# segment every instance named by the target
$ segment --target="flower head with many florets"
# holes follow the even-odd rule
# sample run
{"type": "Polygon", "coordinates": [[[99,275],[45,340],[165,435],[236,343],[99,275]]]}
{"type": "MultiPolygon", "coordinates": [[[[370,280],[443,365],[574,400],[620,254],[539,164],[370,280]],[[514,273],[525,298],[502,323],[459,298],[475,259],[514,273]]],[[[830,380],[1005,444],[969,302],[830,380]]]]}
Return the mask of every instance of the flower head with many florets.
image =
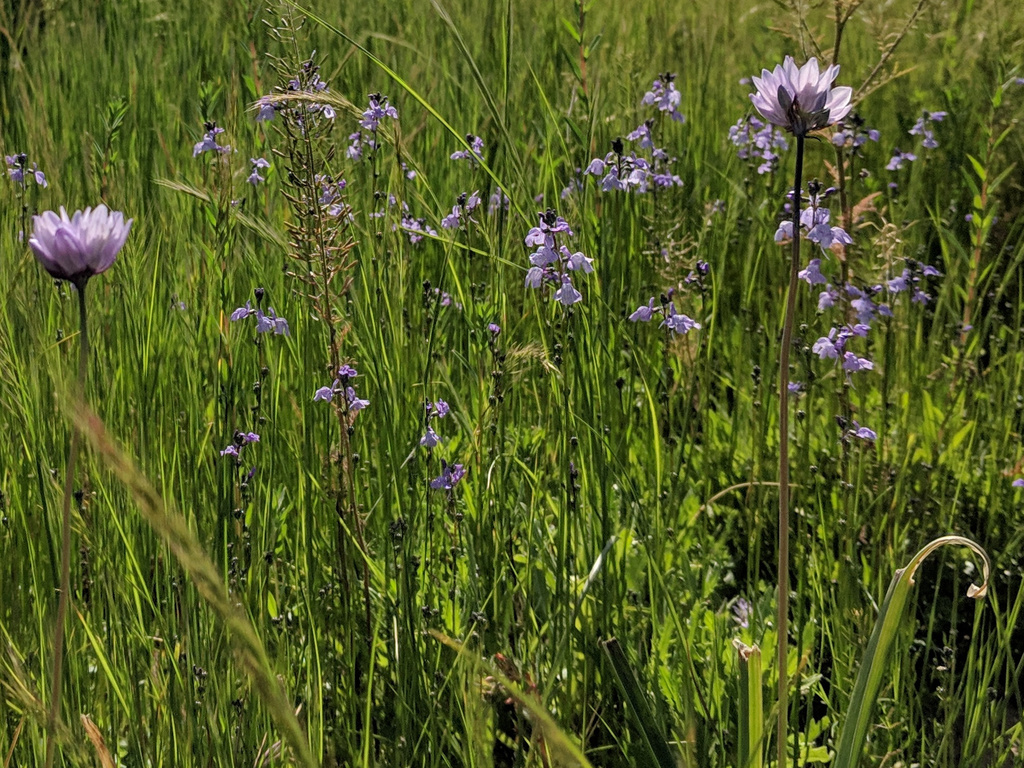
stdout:
{"type": "Polygon", "coordinates": [[[55,278],[70,281],[80,288],[91,276],[102,273],[113,264],[129,233],[133,220],[124,221],[122,212],[110,212],[104,204],[93,208],[77,211],[70,217],[62,206],[59,214],[49,210],[33,218],[33,233],[29,241],[29,245],[44,268],[55,278]]]}
{"type": "Polygon", "coordinates": [[[787,56],[783,65],[777,65],[773,71],[763,70],[761,76],[751,78],[758,92],[749,95],[757,111],[771,123],[799,136],[805,136],[812,131],[832,125],[843,119],[851,110],[852,88],[845,86],[833,88],[832,84],[839,72],[839,65],[830,65],[823,73],[814,57],[801,67],[797,67],[792,57],[787,56]]]}

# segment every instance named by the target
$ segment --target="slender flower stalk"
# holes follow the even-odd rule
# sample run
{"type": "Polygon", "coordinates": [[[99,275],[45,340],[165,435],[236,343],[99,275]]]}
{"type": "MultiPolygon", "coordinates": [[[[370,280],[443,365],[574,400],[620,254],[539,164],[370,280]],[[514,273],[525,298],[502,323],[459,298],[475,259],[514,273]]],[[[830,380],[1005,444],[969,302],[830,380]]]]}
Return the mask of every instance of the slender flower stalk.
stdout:
{"type": "Polygon", "coordinates": [[[783,329],[779,377],[780,407],[779,494],[778,547],[777,647],[779,716],[778,721],[778,768],[785,765],[786,750],[785,745],[788,727],[788,661],[789,557],[789,486],[789,363],[795,312],[795,303],[800,265],[800,206],[805,136],[796,134],[796,167],[792,207],[794,232],[787,297],[783,329]]]}
{"type": "MultiPolygon", "coordinates": [[[[70,588],[71,529],[70,524],[74,474],[79,448],[79,431],[73,428],[71,438],[63,493],[60,585],[54,643],[54,655],[50,702],[47,720],[48,735],[45,762],[46,768],[52,768],[54,758],[56,725],[59,720],[65,628],[70,588]]],[[[74,395],[75,401],[84,401],[89,351],[85,291],[86,282],[84,280],[77,289],[79,310],[80,344],[79,365],[74,395]]]]}
{"type": "MultiPolygon", "coordinates": [[[[121,212],[111,213],[103,204],[94,209],[88,208],[69,217],[62,206],[59,216],[51,210],[33,218],[34,231],[29,244],[42,266],[55,278],[70,281],[77,289],[79,308],[80,344],[79,368],[74,398],[84,401],[89,353],[85,291],[89,278],[107,270],[114,262],[130,231],[132,220],[125,221],[121,212]]],[[[79,447],[79,433],[77,429],[72,431],[65,481],[62,516],[61,569],[57,617],[54,635],[54,658],[47,726],[46,768],[53,768],[56,743],[55,734],[60,712],[65,626],[70,594],[71,514],[74,474],[79,447]]]]}
{"type": "Polygon", "coordinates": [[[763,117],[771,123],[792,133],[797,140],[795,180],[792,198],[792,253],[780,357],[779,386],[780,420],[778,545],[777,650],[778,682],[777,765],[781,768],[786,764],[786,741],[788,733],[788,684],[789,540],[789,363],[794,321],[797,283],[800,267],[800,207],[805,139],[808,133],[830,126],[843,119],[851,110],[852,88],[831,86],[839,72],[839,65],[831,65],[823,73],[814,57],[798,68],[792,58],[787,56],[783,64],[775,67],[774,71],[763,70],[761,76],[751,78],[758,91],[750,95],[751,101],[763,117]]]}

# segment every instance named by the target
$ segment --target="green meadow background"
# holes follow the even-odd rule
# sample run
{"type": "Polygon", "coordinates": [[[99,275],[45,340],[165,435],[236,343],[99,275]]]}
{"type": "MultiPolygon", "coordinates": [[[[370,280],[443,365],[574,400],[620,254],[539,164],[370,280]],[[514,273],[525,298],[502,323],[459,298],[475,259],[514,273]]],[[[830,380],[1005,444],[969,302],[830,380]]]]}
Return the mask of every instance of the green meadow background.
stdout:
{"type": "MultiPolygon", "coordinates": [[[[842,315],[817,312],[817,292],[801,283],[791,377],[806,384],[792,407],[791,727],[801,735],[794,765],[828,764],[876,614],[892,575],[933,537],[953,532],[975,539],[993,558],[987,599],[963,596],[980,572],[966,552],[943,550],[921,568],[876,707],[863,765],[999,766],[1022,765],[1022,516],[1024,357],[1022,342],[1024,10],[991,0],[804,3],[524,0],[334,3],[1,0],[0,140],[5,156],[23,152],[47,174],[48,187],[0,182],[0,752],[2,768],[43,765],[59,570],[60,520],[78,345],[76,296],[41,270],[20,234],[39,210],[106,205],[135,220],[115,267],[88,284],[91,348],[87,401],[164,502],[146,512],[94,444],[79,460],[72,517],[72,579],[58,761],[62,765],[205,767],[299,764],[252,669],[264,664],[323,766],[569,766],[567,739],[595,766],[651,765],[644,728],[660,730],[680,766],[738,766],[739,671],[734,639],[763,649],[767,733],[773,733],[779,344],[789,253],[773,241],[794,164],[789,150],[776,174],[758,175],[728,141],[728,128],[751,111],[747,78],[792,56],[839,60],[839,84],[860,88],[856,110],[882,137],[866,146],[847,185],[857,215],[846,265],[857,284],[873,285],[899,273],[906,257],[937,267],[925,306],[901,297],[860,348],[876,369],[849,377],[809,349],[842,315]],[[295,159],[281,119],[257,124],[253,104],[314,56],[337,112],[332,130],[310,138],[308,165],[345,180],[352,220],[339,219],[334,283],[325,291],[304,281],[310,264],[296,258],[295,159]],[[583,167],[655,112],[640,100],[658,73],[675,72],[686,122],[655,121],[683,186],[646,195],[600,192],[591,178],[564,200],[560,194],[583,167]],[[585,298],[570,311],[523,285],[529,252],[522,240],[547,206],[567,218],[596,270],[576,283],[585,298]],[[213,582],[266,648],[262,661],[193,579],[197,565],[161,537],[180,518],[216,569],[213,582]],[[374,160],[350,161],[344,152],[371,92],[385,93],[398,111],[374,160]],[[333,405],[312,400],[332,379],[331,335],[368,405],[342,434],[333,405]],[[626,316],[674,287],[676,304],[703,327],[680,338],[626,316]],[[491,195],[500,183],[512,205],[458,232],[439,225],[463,191],[491,195]],[[228,316],[257,290],[290,325],[290,336],[262,334],[228,316]],[[438,449],[423,449],[424,400],[449,402],[438,449]],[[606,648],[620,648],[649,712],[640,714],[611,665],[606,648]],[[411,246],[389,194],[440,233],[411,246]],[[908,131],[924,110],[948,112],[929,151],[908,131]],[[486,169],[448,159],[468,132],[483,137],[486,169]],[[192,156],[207,121],[215,121],[232,154],[192,156]],[[236,430],[259,432],[239,467],[220,455],[236,430]],[[451,493],[428,489],[443,460],[468,471],[451,493]],[[683,283],[699,259],[711,265],[704,294],[683,283]],[[247,185],[251,157],[271,161],[266,185],[247,185]],[[884,170],[895,147],[920,157],[898,173],[884,170]],[[852,419],[877,431],[876,442],[842,438],[852,419]],[[835,15],[851,13],[837,44],[835,15]]],[[[836,151],[826,136],[808,142],[804,176],[834,185],[836,151]]],[[[838,281],[836,254],[821,269],[838,281]]]]}

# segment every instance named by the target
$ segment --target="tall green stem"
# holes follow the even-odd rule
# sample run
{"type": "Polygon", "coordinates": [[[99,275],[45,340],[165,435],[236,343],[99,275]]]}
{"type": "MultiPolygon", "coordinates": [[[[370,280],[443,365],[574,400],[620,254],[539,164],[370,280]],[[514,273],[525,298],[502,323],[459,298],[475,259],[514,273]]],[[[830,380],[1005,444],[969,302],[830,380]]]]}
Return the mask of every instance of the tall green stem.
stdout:
{"type": "Polygon", "coordinates": [[[800,261],[800,208],[804,143],[804,135],[797,134],[795,182],[792,203],[792,251],[786,309],[783,328],[779,378],[780,397],[779,502],[778,531],[778,546],[777,651],[778,681],[777,766],[782,768],[786,765],[786,741],[788,733],[788,631],[789,593],[789,416],[789,363],[794,321],[796,294],[800,261]]]}
{"type": "MultiPolygon", "coordinates": [[[[48,728],[45,768],[52,768],[55,753],[57,724],[59,720],[66,617],[70,590],[71,531],[70,527],[74,472],[78,453],[79,431],[73,427],[65,480],[62,519],[61,573],[56,624],[54,634],[54,655],[50,702],[47,722],[48,728]]],[[[74,398],[84,401],[89,347],[86,317],[85,280],[76,285],[79,304],[80,350],[78,376],[74,398]]]]}

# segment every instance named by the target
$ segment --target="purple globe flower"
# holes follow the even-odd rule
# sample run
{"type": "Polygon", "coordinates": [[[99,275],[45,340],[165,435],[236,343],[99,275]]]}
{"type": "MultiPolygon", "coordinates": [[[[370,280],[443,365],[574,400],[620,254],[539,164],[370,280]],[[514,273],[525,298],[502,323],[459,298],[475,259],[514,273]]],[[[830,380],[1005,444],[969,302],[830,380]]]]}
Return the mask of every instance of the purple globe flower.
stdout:
{"type": "Polygon", "coordinates": [[[772,73],[764,69],[760,77],[755,76],[751,79],[758,92],[749,95],[757,111],[771,123],[800,136],[836,123],[843,119],[851,110],[852,88],[844,86],[833,88],[832,84],[839,72],[839,66],[834,64],[821,73],[816,57],[809,59],[804,66],[798,68],[791,56],[787,56],[783,65],[777,65],[772,73]]]}
{"type": "Polygon", "coordinates": [[[61,207],[59,216],[51,210],[33,217],[33,233],[28,243],[41,264],[54,278],[66,280],[81,288],[91,276],[102,273],[113,264],[129,233],[133,220],[124,221],[122,212],[111,212],[102,204],[94,208],[87,208],[83,211],[76,211],[70,219],[65,209],[61,207]]]}

